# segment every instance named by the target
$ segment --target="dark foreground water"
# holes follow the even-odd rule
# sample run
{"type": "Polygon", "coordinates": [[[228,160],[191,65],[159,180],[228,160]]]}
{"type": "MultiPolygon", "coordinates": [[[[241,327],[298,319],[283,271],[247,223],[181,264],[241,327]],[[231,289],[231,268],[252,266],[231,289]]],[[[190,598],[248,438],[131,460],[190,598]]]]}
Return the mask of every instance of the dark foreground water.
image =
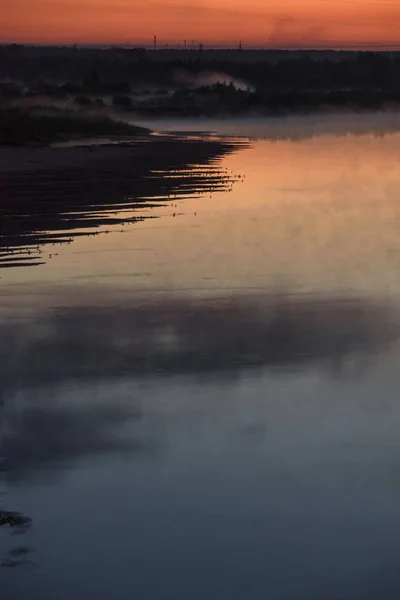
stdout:
{"type": "Polygon", "coordinates": [[[400,597],[400,405],[398,397],[400,358],[400,134],[348,134],[340,129],[292,139],[259,140],[222,158],[217,167],[236,179],[231,186],[162,200],[162,205],[150,209],[155,219],[104,225],[110,234],[75,237],[71,243],[41,247],[42,265],[1,270],[0,375],[0,464],[3,510],[18,511],[31,521],[1,529],[0,599],[9,600],[260,600],[394,600],[400,597]]]}

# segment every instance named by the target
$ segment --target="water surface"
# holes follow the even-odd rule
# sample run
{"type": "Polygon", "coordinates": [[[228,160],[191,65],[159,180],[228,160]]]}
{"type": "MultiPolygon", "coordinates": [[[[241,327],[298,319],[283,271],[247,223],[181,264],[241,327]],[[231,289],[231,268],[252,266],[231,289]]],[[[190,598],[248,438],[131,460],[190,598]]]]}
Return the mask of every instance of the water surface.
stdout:
{"type": "Polygon", "coordinates": [[[2,589],[7,600],[182,599],[354,600],[399,598],[400,586],[398,570],[400,485],[397,475],[400,462],[398,388],[400,263],[400,133],[365,129],[355,135],[328,122],[316,135],[311,123],[308,134],[258,139],[219,158],[215,167],[230,183],[187,195],[177,190],[134,212],[139,218],[151,211],[153,219],[132,218],[127,206],[125,223],[91,223],[85,232],[102,234],[74,236],[72,243],[43,245],[41,266],[4,269],[1,273],[0,373],[2,506],[31,517],[33,525],[18,538],[1,533],[2,555],[14,558],[15,569],[0,569],[2,589]]]}

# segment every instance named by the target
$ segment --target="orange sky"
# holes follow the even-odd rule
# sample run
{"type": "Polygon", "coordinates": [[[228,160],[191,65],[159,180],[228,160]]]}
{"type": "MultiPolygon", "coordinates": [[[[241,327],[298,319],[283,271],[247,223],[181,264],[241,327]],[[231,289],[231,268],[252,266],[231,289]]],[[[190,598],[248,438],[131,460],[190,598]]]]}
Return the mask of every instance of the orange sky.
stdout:
{"type": "Polygon", "coordinates": [[[247,46],[278,47],[286,46],[331,47],[400,45],[400,0],[246,0],[143,0],[1,0],[0,25],[0,42],[56,43],[125,43],[150,44],[155,33],[160,43],[177,44],[185,39],[212,45],[236,45],[240,39],[247,46]]]}

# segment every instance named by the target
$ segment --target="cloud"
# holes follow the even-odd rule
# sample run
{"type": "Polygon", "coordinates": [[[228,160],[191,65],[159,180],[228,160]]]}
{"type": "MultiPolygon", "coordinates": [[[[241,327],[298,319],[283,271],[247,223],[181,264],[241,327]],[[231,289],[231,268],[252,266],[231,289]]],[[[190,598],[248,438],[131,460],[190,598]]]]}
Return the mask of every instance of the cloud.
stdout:
{"type": "Polygon", "coordinates": [[[326,44],[329,40],[329,35],[333,28],[328,24],[310,23],[310,24],[300,21],[294,17],[286,16],[282,16],[274,19],[272,23],[271,30],[267,40],[267,46],[272,47],[313,47],[326,44]]]}

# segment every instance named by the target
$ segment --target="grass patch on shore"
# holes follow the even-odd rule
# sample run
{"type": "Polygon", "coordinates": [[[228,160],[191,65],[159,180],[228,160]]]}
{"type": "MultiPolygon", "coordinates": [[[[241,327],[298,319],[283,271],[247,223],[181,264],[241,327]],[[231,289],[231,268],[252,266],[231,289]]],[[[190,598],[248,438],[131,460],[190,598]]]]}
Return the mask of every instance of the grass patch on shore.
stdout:
{"type": "Polygon", "coordinates": [[[140,135],[145,135],[149,133],[148,129],[128,124],[120,121],[116,121],[106,116],[94,116],[76,112],[59,112],[52,114],[34,114],[25,110],[13,108],[0,109],[0,145],[10,145],[14,146],[29,145],[44,145],[60,141],[78,138],[89,138],[105,136],[119,136],[134,137],[140,135]]]}

